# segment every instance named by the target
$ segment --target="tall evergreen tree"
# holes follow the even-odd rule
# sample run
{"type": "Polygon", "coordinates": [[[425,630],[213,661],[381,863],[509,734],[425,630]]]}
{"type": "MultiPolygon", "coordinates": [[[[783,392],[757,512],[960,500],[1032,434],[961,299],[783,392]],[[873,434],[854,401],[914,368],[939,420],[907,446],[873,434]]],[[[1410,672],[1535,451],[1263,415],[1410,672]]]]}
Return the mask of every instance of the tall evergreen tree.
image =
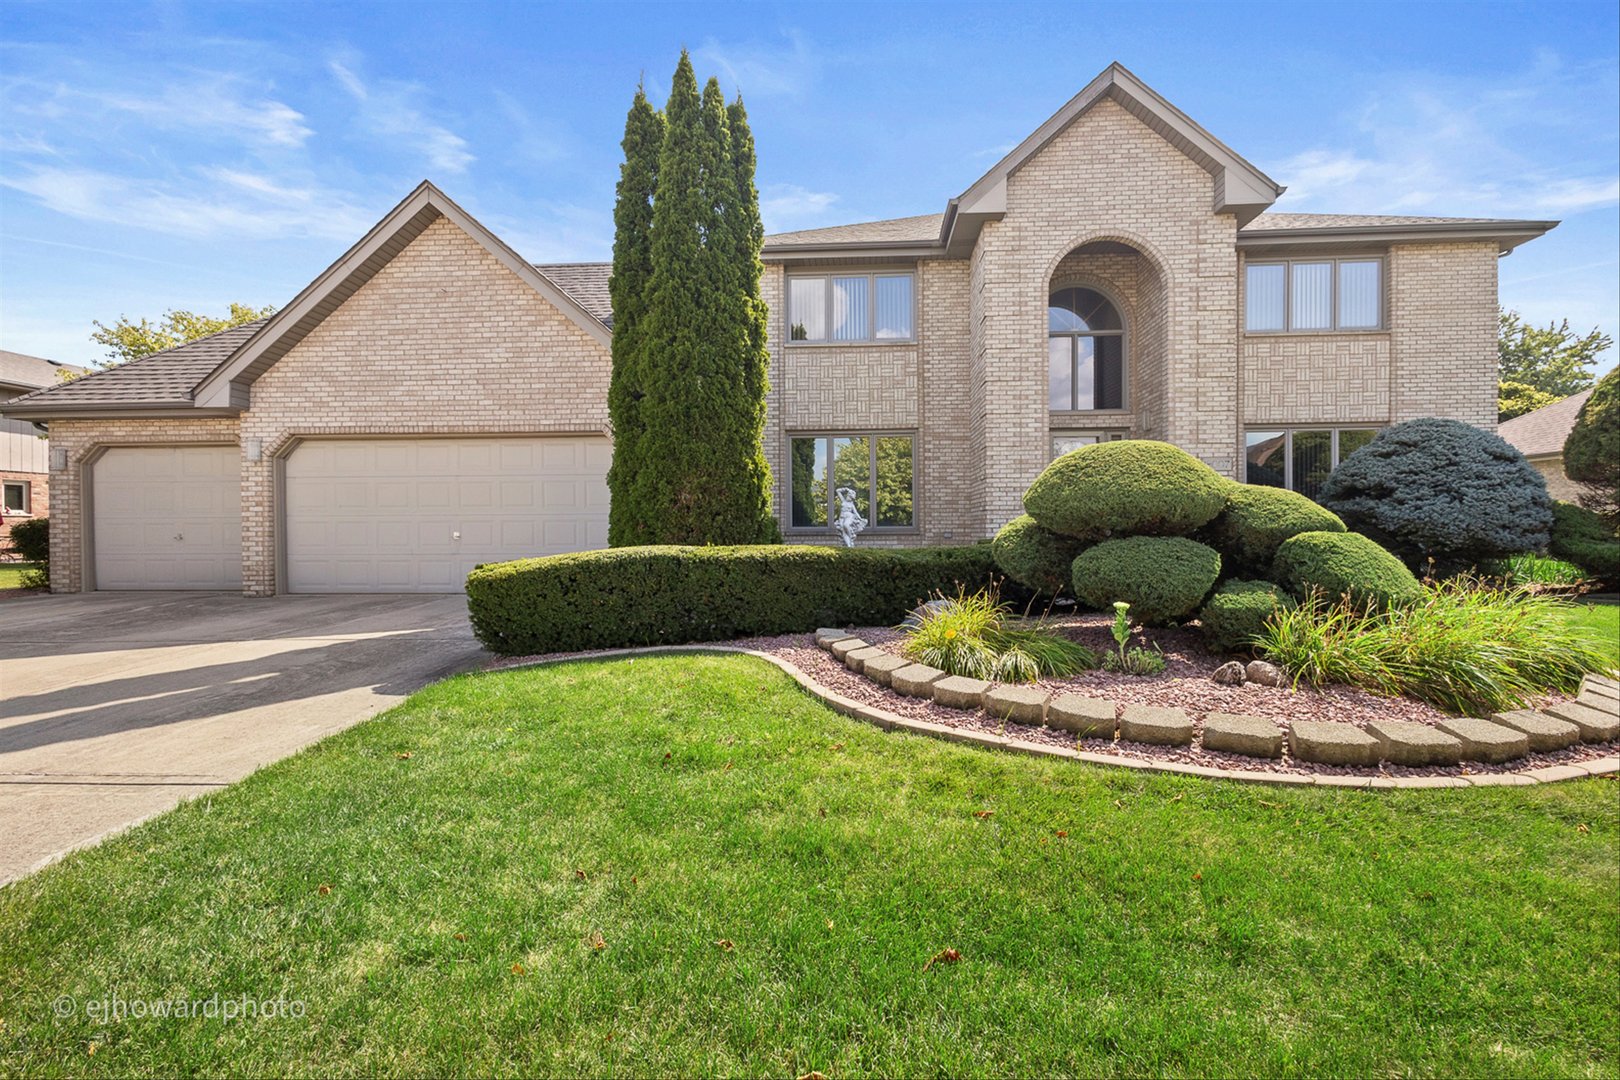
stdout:
{"type": "Polygon", "coordinates": [[[629,533],[640,543],[756,543],[777,537],[769,509],[769,475],[761,445],[764,376],[756,349],[752,297],[758,293],[758,263],[739,266],[740,235],[749,231],[732,146],[728,108],[714,79],[700,95],[689,55],[683,51],[665,109],[665,132],[653,205],[650,295],[637,362],[643,394],[638,403],[639,429],[635,474],[630,480],[629,533]]]}
{"type": "Polygon", "coordinates": [[[658,165],[664,137],[664,117],[649,104],[643,86],[638,88],[626,121],[623,143],[624,157],[616,193],[613,267],[609,285],[613,316],[612,369],[608,400],[614,435],[614,457],[607,478],[611,496],[608,540],[613,547],[636,543],[637,530],[633,526],[632,480],[640,469],[638,453],[642,437],[640,402],[644,394],[642,376],[644,361],[645,317],[652,274],[652,229],[658,165]]]}

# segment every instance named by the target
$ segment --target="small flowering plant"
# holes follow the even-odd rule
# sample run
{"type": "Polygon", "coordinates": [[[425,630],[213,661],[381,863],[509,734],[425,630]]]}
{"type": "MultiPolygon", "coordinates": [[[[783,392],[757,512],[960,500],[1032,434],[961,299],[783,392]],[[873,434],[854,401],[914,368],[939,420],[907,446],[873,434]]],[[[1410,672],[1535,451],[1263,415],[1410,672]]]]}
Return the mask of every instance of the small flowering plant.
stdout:
{"type": "Polygon", "coordinates": [[[1156,646],[1151,650],[1139,647],[1127,648],[1131,633],[1130,604],[1121,600],[1113,603],[1115,618],[1110,630],[1117,646],[1117,652],[1109,653],[1104,660],[1104,670],[1139,676],[1155,675],[1162,672],[1166,665],[1161,652],[1156,646]]]}

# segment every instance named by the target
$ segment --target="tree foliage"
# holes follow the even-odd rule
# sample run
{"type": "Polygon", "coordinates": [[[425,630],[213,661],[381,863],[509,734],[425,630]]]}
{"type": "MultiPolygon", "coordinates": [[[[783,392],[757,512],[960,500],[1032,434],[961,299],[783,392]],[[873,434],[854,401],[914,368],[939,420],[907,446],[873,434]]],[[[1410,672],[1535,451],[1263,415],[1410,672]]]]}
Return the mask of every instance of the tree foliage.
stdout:
{"type": "Polygon", "coordinates": [[[713,78],[700,93],[689,55],[683,51],[666,105],[652,198],[648,271],[629,369],[634,381],[630,457],[615,470],[615,501],[621,501],[614,541],[619,544],[754,543],[779,539],[770,511],[769,474],[762,447],[768,365],[763,304],[758,296],[763,234],[753,177],[753,142],[740,101],[729,106],[713,78]]]}
{"type": "Polygon", "coordinates": [[[111,326],[93,319],[97,331],[91,335],[92,340],[106,347],[108,351],[106,359],[94,361],[97,367],[104,370],[206,336],[269,316],[277,310],[272,304],[259,309],[242,303],[230,303],[227,316],[217,317],[171,308],[154,324],[143,317],[137,323],[122,315],[111,326]]]}
{"type": "Polygon", "coordinates": [[[1601,379],[1581,409],[1564,447],[1563,465],[1566,476],[1588,487],[1582,503],[1607,520],[1611,527],[1620,527],[1620,368],[1601,379]]]}
{"type": "Polygon", "coordinates": [[[1552,394],[1523,383],[1503,381],[1498,384],[1499,423],[1534,411],[1561,400],[1558,395],[1552,394]]]}
{"type": "Polygon", "coordinates": [[[1527,387],[1549,397],[1543,404],[1569,396],[1591,386],[1594,380],[1592,368],[1598,356],[1612,345],[1612,339],[1596,328],[1582,337],[1572,332],[1567,319],[1543,328],[1526,324],[1516,311],[1502,310],[1499,314],[1499,382],[1503,388],[1498,406],[1506,413],[1509,405],[1508,387],[1514,387],[1513,395],[1520,404],[1526,399],[1524,393],[1516,387],[1527,387]]]}

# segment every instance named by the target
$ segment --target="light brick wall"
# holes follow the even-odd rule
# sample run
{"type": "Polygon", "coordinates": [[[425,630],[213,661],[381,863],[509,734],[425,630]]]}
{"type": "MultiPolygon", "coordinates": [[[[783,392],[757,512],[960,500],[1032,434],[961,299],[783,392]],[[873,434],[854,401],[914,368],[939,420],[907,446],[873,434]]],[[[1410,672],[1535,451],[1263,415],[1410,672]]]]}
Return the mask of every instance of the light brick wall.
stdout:
{"type": "Polygon", "coordinates": [[[88,507],[85,497],[86,473],[93,468],[93,459],[106,449],[119,446],[181,444],[238,444],[239,421],[234,418],[205,418],[197,419],[51,420],[49,428],[52,449],[66,452],[66,468],[52,471],[49,482],[52,490],[51,553],[51,588],[53,592],[79,592],[86,587],[84,540],[88,507]]]}
{"type": "Polygon", "coordinates": [[[28,489],[28,513],[16,514],[0,512],[0,540],[5,540],[13,524],[39,517],[49,517],[50,495],[49,474],[41,472],[0,471],[0,482],[8,481],[26,484],[28,489]]]}
{"type": "Polygon", "coordinates": [[[1497,427],[1498,256],[1496,246],[1490,242],[1394,245],[1388,258],[1392,360],[1392,422],[1434,415],[1460,420],[1494,433],[1497,427]]]}
{"type": "Polygon", "coordinates": [[[1313,335],[1245,335],[1243,346],[1243,420],[1246,425],[1336,422],[1386,423],[1390,413],[1390,338],[1389,334],[1313,335]]]}
{"type": "Polygon", "coordinates": [[[1569,478],[1564,472],[1562,454],[1552,456],[1529,458],[1530,464],[1542,474],[1546,482],[1549,493],[1554,499],[1569,502],[1578,502],[1580,498],[1587,490],[1587,486],[1569,478]]]}

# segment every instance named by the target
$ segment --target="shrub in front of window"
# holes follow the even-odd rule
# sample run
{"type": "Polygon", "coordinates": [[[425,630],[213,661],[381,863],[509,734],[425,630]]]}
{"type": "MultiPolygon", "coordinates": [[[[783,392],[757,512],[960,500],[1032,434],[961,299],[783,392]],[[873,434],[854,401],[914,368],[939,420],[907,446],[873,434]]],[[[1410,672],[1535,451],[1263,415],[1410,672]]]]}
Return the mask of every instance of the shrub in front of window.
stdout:
{"type": "Polygon", "coordinates": [[[1301,600],[1318,593],[1331,603],[1345,597],[1358,609],[1382,608],[1412,602],[1423,592],[1417,579],[1398,558],[1364,535],[1348,532],[1306,532],[1282,542],[1274,562],[1273,579],[1301,600]]]}
{"type": "Polygon", "coordinates": [[[1596,512],[1574,504],[1560,501],[1553,504],[1554,521],[1550,535],[1549,549],[1552,554],[1576,564],[1591,577],[1608,584],[1620,583],[1620,536],[1596,512]]]}
{"type": "Polygon", "coordinates": [[[1145,440],[1122,440],[1081,447],[1057,458],[1033,482],[1024,496],[1025,509],[1045,530],[1080,539],[1095,540],[1124,535],[1182,536],[1214,519],[1225,506],[1228,481],[1198,459],[1167,443],[1145,440]]]}
{"type": "Polygon", "coordinates": [[[1076,597],[1091,606],[1105,610],[1118,601],[1129,603],[1131,615],[1147,625],[1162,624],[1192,614],[1217,582],[1221,568],[1220,555],[1212,548],[1183,537],[1140,536],[1105,541],[1080,553],[1071,566],[1071,581],[1076,597]]]}
{"type": "Polygon", "coordinates": [[[1323,485],[1319,501],[1344,519],[1346,526],[1375,538],[1412,566],[1423,566],[1431,557],[1444,573],[1520,552],[1545,549],[1553,513],[1543,476],[1502,438],[1458,421],[1428,418],[1395,425],[1379,433],[1369,444],[1344,460],[1323,485]]]}
{"type": "Polygon", "coordinates": [[[33,569],[25,572],[22,584],[27,588],[43,587],[48,585],[49,571],[49,519],[42,517],[17,521],[11,525],[9,533],[11,545],[24,561],[35,564],[33,569]]]}
{"type": "Polygon", "coordinates": [[[1074,559],[1086,546],[1086,542],[1054,533],[1042,527],[1029,515],[1023,515],[1010,522],[999,531],[991,546],[996,566],[1012,580],[1046,597],[1054,597],[1069,590],[1071,570],[1074,559]]]}
{"type": "Polygon", "coordinates": [[[1199,613],[1199,623],[1206,640],[1212,648],[1224,652],[1250,652],[1267,622],[1276,612],[1293,608],[1296,602],[1277,585],[1264,581],[1230,580],[1212,595],[1199,613]]]}
{"type": "Polygon", "coordinates": [[[1278,549],[1285,540],[1306,531],[1345,532],[1345,525],[1337,515],[1297,492],[1275,487],[1234,483],[1227,488],[1225,510],[1208,526],[1207,533],[1213,546],[1220,550],[1227,573],[1268,574],[1278,549]]]}
{"type": "Polygon", "coordinates": [[[723,640],[739,636],[808,631],[820,626],[895,624],[927,597],[987,587],[995,576],[990,544],[904,549],[854,548],[791,545],[627,547],[482,565],[470,572],[466,583],[471,621],[479,640],[497,654],[512,655],[723,640]]]}

